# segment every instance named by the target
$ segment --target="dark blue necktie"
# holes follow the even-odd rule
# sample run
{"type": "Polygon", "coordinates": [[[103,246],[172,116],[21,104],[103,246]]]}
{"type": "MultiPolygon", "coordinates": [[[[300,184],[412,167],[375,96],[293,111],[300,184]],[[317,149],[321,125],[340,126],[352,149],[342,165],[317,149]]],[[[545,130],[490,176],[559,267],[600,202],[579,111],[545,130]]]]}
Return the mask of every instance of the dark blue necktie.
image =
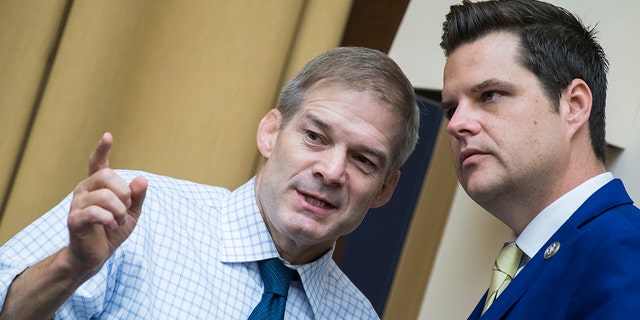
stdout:
{"type": "Polygon", "coordinates": [[[284,317],[286,300],[290,283],[297,272],[285,266],[279,258],[272,258],[270,259],[258,261],[259,267],[264,284],[264,291],[260,302],[254,309],[247,320],[264,320],[283,319],[284,317]]]}

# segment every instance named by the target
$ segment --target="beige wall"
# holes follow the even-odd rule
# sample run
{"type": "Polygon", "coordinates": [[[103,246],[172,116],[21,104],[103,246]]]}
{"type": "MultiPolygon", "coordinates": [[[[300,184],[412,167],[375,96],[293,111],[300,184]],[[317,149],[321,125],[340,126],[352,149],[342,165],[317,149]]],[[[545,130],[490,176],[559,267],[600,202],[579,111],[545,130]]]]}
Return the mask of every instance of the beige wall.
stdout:
{"type": "Polygon", "coordinates": [[[65,11],[65,1],[48,1],[44,2],[24,0],[26,1],[0,1],[0,69],[0,156],[0,203],[0,213],[20,159],[22,150],[26,140],[32,118],[37,110],[43,73],[47,70],[49,53],[57,46],[57,39],[58,29],[65,11]]]}
{"type": "MultiPolygon", "coordinates": [[[[431,270],[427,284],[424,288],[422,304],[418,319],[465,319],[488,286],[491,265],[502,243],[511,237],[510,231],[496,219],[471,201],[459,186],[453,200],[446,225],[441,238],[434,266],[423,265],[431,270]]],[[[640,50],[640,43],[632,35],[640,33],[640,21],[636,18],[640,9],[640,2],[628,0],[607,1],[591,0],[551,0],[553,4],[561,5],[582,16],[585,22],[590,25],[599,23],[599,38],[609,57],[611,68],[609,76],[610,85],[607,115],[607,140],[613,145],[627,149],[616,153],[617,157],[612,157],[610,168],[614,174],[624,179],[633,198],[640,200],[640,170],[637,165],[637,160],[640,156],[640,80],[640,65],[637,61],[637,54],[640,50]]],[[[441,89],[444,57],[439,46],[442,22],[450,5],[459,1],[445,0],[412,0],[390,51],[390,56],[400,64],[416,87],[441,89]]],[[[404,298],[400,294],[398,302],[404,298]]],[[[423,232],[431,232],[425,228],[423,232]]],[[[405,296],[410,300],[413,296],[405,296]]]]}
{"type": "Polygon", "coordinates": [[[281,84],[313,56],[339,44],[351,4],[348,0],[308,0],[255,1],[197,0],[187,2],[171,0],[25,1],[0,0],[0,72],[0,129],[2,133],[0,140],[0,195],[8,194],[0,222],[0,244],[63,198],[85,176],[88,156],[104,131],[112,132],[115,140],[111,160],[112,167],[139,169],[191,180],[234,188],[253,175],[258,158],[255,146],[255,129],[260,118],[275,102],[281,84]],[[72,4],[65,16],[67,2],[72,4]],[[48,57],[53,64],[47,68],[48,57]]]}
{"type": "MultiPolygon", "coordinates": [[[[612,171],[614,175],[623,179],[625,186],[631,197],[635,201],[636,206],[640,206],[640,168],[639,164],[640,154],[640,111],[636,113],[632,127],[630,136],[632,137],[629,142],[627,147],[623,150],[611,150],[609,157],[608,169],[612,171]]],[[[639,86],[636,90],[640,90],[639,86]]]]}

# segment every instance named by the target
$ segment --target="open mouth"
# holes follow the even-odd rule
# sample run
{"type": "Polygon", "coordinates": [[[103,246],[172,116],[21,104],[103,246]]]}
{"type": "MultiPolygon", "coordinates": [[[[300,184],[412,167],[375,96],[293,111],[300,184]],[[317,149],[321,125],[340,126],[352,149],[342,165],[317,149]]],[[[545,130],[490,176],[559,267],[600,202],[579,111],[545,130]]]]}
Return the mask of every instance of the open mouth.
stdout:
{"type": "Polygon", "coordinates": [[[304,194],[304,200],[309,204],[316,207],[325,209],[329,208],[333,208],[334,206],[322,200],[316,198],[312,196],[304,194]]]}

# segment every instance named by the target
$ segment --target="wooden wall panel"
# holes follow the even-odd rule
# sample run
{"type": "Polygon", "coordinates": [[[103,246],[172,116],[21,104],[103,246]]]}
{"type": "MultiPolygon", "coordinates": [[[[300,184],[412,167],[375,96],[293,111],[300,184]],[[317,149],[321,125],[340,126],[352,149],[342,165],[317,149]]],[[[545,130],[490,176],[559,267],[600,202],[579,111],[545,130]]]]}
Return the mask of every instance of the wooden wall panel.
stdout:
{"type": "Polygon", "coordinates": [[[346,46],[362,46],[379,50],[388,54],[409,3],[409,0],[354,0],[341,45],[346,46]]]}

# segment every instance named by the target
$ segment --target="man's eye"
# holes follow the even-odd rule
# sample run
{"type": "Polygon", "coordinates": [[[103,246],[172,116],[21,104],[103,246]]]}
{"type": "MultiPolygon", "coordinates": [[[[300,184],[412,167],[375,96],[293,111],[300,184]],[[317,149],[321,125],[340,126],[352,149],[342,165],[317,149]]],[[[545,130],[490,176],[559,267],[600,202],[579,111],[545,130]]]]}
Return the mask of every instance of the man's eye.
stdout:
{"type": "Polygon", "coordinates": [[[317,133],[313,131],[307,130],[306,132],[307,136],[310,140],[315,141],[319,139],[320,139],[320,137],[317,133]]]}
{"type": "Polygon", "coordinates": [[[364,156],[356,156],[355,158],[358,162],[367,166],[368,167],[374,167],[375,165],[373,162],[366,157],[364,156]]]}
{"type": "Polygon", "coordinates": [[[495,100],[499,95],[499,93],[494,91],[488,91],[482,94],[482,101],[486,102],[489,101],[495,100]]]}

